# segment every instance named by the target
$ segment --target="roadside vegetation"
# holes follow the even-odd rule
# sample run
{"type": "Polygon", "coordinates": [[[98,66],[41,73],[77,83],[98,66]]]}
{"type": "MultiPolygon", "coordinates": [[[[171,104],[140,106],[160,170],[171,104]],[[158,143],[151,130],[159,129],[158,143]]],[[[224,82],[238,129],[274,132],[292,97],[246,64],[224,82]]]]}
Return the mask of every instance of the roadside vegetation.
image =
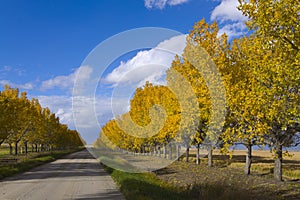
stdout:
{"type": "Polygon", "coordinates": [[[190,162],[186,163],[184,156],[167,167],[151,173],[134,174],[120,171],[105,167],[120,188],[126,199],[153,199],[157,200],[172,199],[198,199],[219,200],[260,199],[265,200],[288,199],[295,200],[300,198],[300,152],[295,152],[293,157],[287,158],[283,165],[285,173],[283,174],[284,182],[278,182],[273,179],[273,175],[272,154],[267,151],[254,151],[253,154],[254,161],[252,174],[248,176],[243,174],[243,169],[245,160],[244,151],[238,151],[234,152],[231,159],[227,156],[223,155],[215,151],[214,160],[214,167],[208,167],[207,162],[208,158],[202,158],[199,165],[196,164],[196,152],[192,150],[190,156],[190,162]]]}
{"type": "Polygon", "coordinates": [[[9,155],[9,149],[4,147],[5,148],[0,148],[0,180],[4,178],[12,176],[20,173],[25,172],[33,168],[46,163],[54,161],[57,159],[74,152],[79,151],[83,149],[83,147],[74,148],[70,149],[49,151],[39,152],[29,152],[26,154],[19,154],[17,157],[12,155],[9,155]],[[7,162],[3,162],[3,160],[9,161],[7,162]]]}

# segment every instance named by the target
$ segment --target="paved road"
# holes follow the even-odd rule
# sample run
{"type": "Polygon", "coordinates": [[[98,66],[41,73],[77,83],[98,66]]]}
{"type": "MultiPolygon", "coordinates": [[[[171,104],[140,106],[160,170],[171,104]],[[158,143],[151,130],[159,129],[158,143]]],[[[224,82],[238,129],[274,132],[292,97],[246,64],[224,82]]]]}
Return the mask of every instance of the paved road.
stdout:
{"type": "Polygon", "coordinates": [[[12,177],[6,179],[0,182],[0,199],[3,200],[53,200],[69,200],[73,199],[80,200],[105,199],[103,200],[114,199],[124,199],[123,195],[120,193],[112,179],[98,163],[98,161],[91,156],[87,150],[83,150],[83,151],[71,154],[63,158],[47,164],[38,167],[28,172],[12,177]]]}

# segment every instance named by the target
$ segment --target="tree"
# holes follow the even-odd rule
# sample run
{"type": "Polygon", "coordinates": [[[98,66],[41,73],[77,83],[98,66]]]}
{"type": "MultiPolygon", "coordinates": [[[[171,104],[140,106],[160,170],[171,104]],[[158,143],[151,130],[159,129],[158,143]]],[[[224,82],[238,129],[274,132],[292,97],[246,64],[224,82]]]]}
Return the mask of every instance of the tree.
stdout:
{"type": "Polygon", "coordinates": [[[19,90],[17,89],[13,89],[8,86],[5,86],[5,90],[1,94],[6,97],[8,102],[7,104],[9,111],[8,116],[10,117],[10,121],[7,122],[9,133],[8,137],[6,138],[11,148],[11,144],[14,143],[15,147],[15,155],[19,154],[18,153],[18,145],[19,143],[26,134],[31,130],[32,126],[32,124],[33,110],[29,100],[28,101],[26,92],[22,92],[19,97],[19,90]]]}
{"type": "Polygon", "coordinates": [[[295,51],[299,51],[300,45],[300,33],[299,20],[300,2],[292,0],[239,0],[240,3],[239,8],[243,13],[243,14],[249,18],[247,24],[249,28],[255,31],[255,33],[268,38],[272,41],[276,40],[280,43],[282,43],[295,51]]]}
{"type": "Polygon", "coordinates": [[[3,90],[0,94],[0,109],[1,113],[0,120],[0,144],[5,141],[10,145],[10,153],[12,154],[14,144],[15,150],[15,155],[18,155],[19,145],[24,145],[25,149],[25,153],[27,153],[28,143],[35,145],[36,152],[40,144],[43,150],[47,150],[52,149],[53,146],[58,144],[62,141],[66,142],[62,145],[67,145],[73,148],[77,145],[83,145],[79,142],[80,138],[79,133],[69,130],[66,126],[63,131],[59,132],[58,129],[64,125],[60,124],[59,119],[47,108],[42,108],[37,99],[28,100],[26,91],[20,93],[18,89],[5,85],[3,90]]]}
{"type": "Polygon", "coordinates": [[[230,82],[228,83],[229,89],[227,93],[227,102],[228,108],[227,123],[228,125],[226,130],[228,137],[224,139],[228,142],[237,143],[241,143],[245,145],[247,149],[245,168],[244,173],[249,175],[252,161],[252,149],[253,145],[262,144],[264,136],[267,132],[267,125],[264,120],[265,114],[264,106],[267,102],[263,96],[263,92],[259,86],[260,82],[256,79],[254,71],[258,69],[254,66],[257,61],[261,59],[260,45],[255,37],[244,37],[239,39],[234,40],[230,52],[230,65],[229,65],[231,73],[230,77],[230,82]]]}
{"type": "Polygon", "coordinates": [[[138,88],[135,93],[134,96],[130,102],[130,110],[129,112],[130,116],[126,119],[132,118],[133,122],[141,127],[132,128],[135,126],[131,125],[131,132],[135,130],[137,137],[147,138],[149,139],[145,140],[155,147],[159,148],[162,144],[164,148],[164,157],[166,157],[166,145],[170,143],[175,137],[177,133],[179,128],[180,116],[179,117],[180,110],[180,106],[174,94],[167,87],[163,86],[155,86],[148,82],[147,81],[143,88],[138,88]]]}
{"type": "Polygon", "coordinates": [[[300,51],[299,53],[300,37],[299,14],[300,2],[291,0],[270,0],[266,1],[256,0],[244,1],[246,0],[240,0],[241,5],[238,7],[245,15],[249,17],[248,27],[253,30],[260,45],[258,45],[260,52],[263,56],[259,59],[251,63],[255,70],[254,75],[260,83],[259,85],[262,89],[264,99],[268,102],[265,106],[266,113],[264,118],[269,128],[269,134],[265,137],[265,141],[274,148],[275,153],[274,176],[275,180],[282,180],[282,147],[291,145],[290,138],[294,138],[296,131],[293,131],[299,122],[300,90],[299,91],[300,79],[300,51]]]}
{"type": "Polygon", "coordinates": [[[6,140],[10,133],[9,127],[8,125],[11,119],[11,113],[10,111],[12,108],[9,103],[8,97],[4,96],[0,91],[0,110],[1,114],[0,117],[0,146],[6,140]]]}
{"type": "MultiPolygon", "coordinates": [[[[188,37],[187,38],[187,45],[184,51],[183,58],[176,57],[172,64],[170,71],[172,70],[176,71],[182,75],[192,88],[192,92],[196,97],[197,103],[187,107],[194,109],[194,114],[190,113],[190,117],[194,119],[188,123],[185,128],[186,132],[192,131],[194,134],[182,134],[186,145],[192,141],[196,143],[198,147],[203,142],[209,149],[210,161],[212,161],[212,147],[217,139],[217,137],[220,133],[225,120],[225,90],[222,78],[226,78],[225,76],[221,78],[224,74],[227,58],[227,49],[228,51],[227,37],[225,34],[218,38],[218,27],[216,23],[209,24],[203,19],[195,24],[188,37]],[[198,113],[197,117],[193,116],[196,113],[198,113]]],[[[167,72],[167,80],[175,75],[169,72],[170,76],[167,72]]],[[[209,161],[209,166],[212,166],[212,162],[209,161]]],[[[188,102],[191,99],[186,98],[188,102]]],[[[178,81],[180,85],[182,81],[178,81]]]]}

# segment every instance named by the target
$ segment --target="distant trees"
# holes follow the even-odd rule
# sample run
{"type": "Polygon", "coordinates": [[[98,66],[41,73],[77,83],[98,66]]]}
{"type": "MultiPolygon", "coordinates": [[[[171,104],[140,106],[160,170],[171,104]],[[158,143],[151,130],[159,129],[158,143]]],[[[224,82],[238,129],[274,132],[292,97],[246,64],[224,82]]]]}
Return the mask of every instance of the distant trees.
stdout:
{"type": "Polygon", "coordinates": [[[20,93],[18,89],[5,85],[3,91],[0,91],[0,145],[4,142],[10,145],[10,153],[13,154],[13,146],[14,148],[14,154],[18,156],[20,143],[25,149],[26,154],[28,151],[28,146],[31,145],[33,151],[38,151],[38,147],[40,151],[64,148],[69,148],[81,146],[82,144],[79,134],[75,131],[69,130],[66,125],[60,124],[59,119],[47,108],[42,108],[37,99],[28,100],[26,92],[20,93]]]}
{"type": "MultiPolygon", "coordinates": [[[[153,151],[159,153],[162,148],[165,150],[168,143],[175,139],[179,127],[180,117],[180,107],[173,93],[165,86],[154,86],[147,82],[144,87],[137,89],[130,103],[131,107],[130,111],[106,123],[106,125],[102,127],[102,131],[100,137],[105,140],[106,137],[117,147],[128,151],[145,153],[153,151]],[[165,108],[165,112],[158,107],[160,106],[165,108]]],[[[166,151],[164,151],[164,155],[166,158],[166,151]]]]}

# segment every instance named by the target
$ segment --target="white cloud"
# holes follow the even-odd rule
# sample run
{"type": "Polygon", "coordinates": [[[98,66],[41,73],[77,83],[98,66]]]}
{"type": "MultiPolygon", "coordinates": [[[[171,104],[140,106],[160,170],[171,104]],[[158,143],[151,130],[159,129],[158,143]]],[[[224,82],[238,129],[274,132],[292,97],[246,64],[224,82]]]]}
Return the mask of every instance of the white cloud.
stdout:
{"type": "Polygon", "coordinates": [[[57,87],[61,89],[65,89],[69,91],[71,91],[73,88],[75,79],[85,81],[83,80],[88,80],[92,72],[92,68],[91,68],[87,66],[80,66],[82,67],[78,68],[72,73],[68,75],[64,76],[57,76],[53,78],[42,82],[40,90],[45,90],[52,89],[57,87]]]}
{"type": "Polygon", "coordinates": [[[17,76],[21,76],[25,75],[25,70],[23,69],[10,66],[2,66],[4,67],[0,68],[0,76],[7,76],[8,73],[11,73],[9,74],[13,73],[17,75],[17,76]]]}
{"type": "Polygon", "coordinates": [[[210,20],[216,20],[222,23],[229,20],[237,22],[238,21],[246,21],[247,19],[247,17],[243,16],[241,11],[238,10],[237,7],[239,4],[238,0],[222,0],[220,5],[219,5],[213,10],[210,18],[212,19],[210,20]]]}
{"type": "Polygon", "coordinates": [[[239,36],[243,35],[246,31],[246,26],[244,22],[248,19],[247,17],[242,15],[242,12],[237,9],[237,7],[239,4],[238,0],[222,0],[220,4],[216,7],[214,9],[211,14],[210,18],[212,21],[216,21],[218,22],[220,26],[220,30],[219,35],[223,34],[225,32],[229,37],[229,39],[239,36]]]}
{"type": "Polygon", "coordinates": [[[0,84],[4,86],[4,85],[8,85],[14,88],[16,88],[28,90],[32,90],[34,87],[34,85],[32,83],[18,84],[12,82],[8,80],[0,80],[0,84]]]}
{"type": "Polygon", "coordinates": [[[99,96],[94,98],[82,96],[80,97],[77,96],[75,100],[71,96],[61,95],[62,96],[54,95],[50,96],[36,96],[42,106],[43,107],[47,107],[54,113],[59,117],[61,123],[67,124],[70,129],[77,129],[85,141],[92,143],[98,136],[100,129],[98,123],[103,125],[112,118],[111,97],[99,96]]]}
{"type": "Polygon", "coordinates": [[[229,37],[229,39],[236,37],[238,37],[243,35],[247,32],[245,30],[246,28],[244,22],[236,22],[238,23],[228,24],[227,24],[220,28],[219,33],[219,35],[223,35],[221,34],[226,33],[229,37]]]}
{"type": "Polygon", "coordinates": [[[45,90],[52,89],[56,87],[58,87],[62,89],[70,88],[74,83],[75,72],[67,76],[57,76],[53,78],[42,82],[41,89],[41,90],[45,90]]]}
{"type": "Polygon", "coordinates": [[[165,5],[174,6],[179,5],[185,3],[189,1],[190,0],[144,0],[145,7],[149,9],[157,8],[159,9],[163,9],[167,6],[165,5]]]}
{"type": "Polygon", "coordinates": [[[0,71],[1,72],[9,72],[13,69],[12,68],[11,66],[5,66],[1,68],[0,71]]]}
{"type": "Polygon", "coordinates": [[[42,107],[47,107],[60,118],[60,122],[69,126],[69,128],[73,129],[75,128],[73,120],[72,111],[72,98],[68,96],[59,96],[54,95],[50,96],[36,96],[37,99],[39,99],[39,101],[42,107]]]}
{"type": "Polygon", "coordinates": [[[170,67],[173,60],[176,54],[181,55],[186,44],[185,35],[177,36],[170,39],[166,40],[162,42],[156,47],[150,50],[138,52],[136,56],[126,62],[123,62],[109,74],[105,77],[103,81],[107,83],[112,84],[115,86],[127,83],[132,84],[136,84],[139,86],[144,85],[145,81],[149,81],[155,84],[165,84],[163,78],[165,74],[166,69],[170,67]]]}
{"type": "Polygon", "coordinates": [[[129,109],[129,101],[136,87],[148,80],[157,84],[164,84],[163,78],[165,74],[165,70],[170,66],[175,54],[182,54],[185,44],[185,35],[171,38],[162,42],[156,47],[150,50],[138,52],[137,55],[127,62],[123,62],[101,81],[112,85],[113,94],[104,96],[101,92],[95,95],[91,91],[83,92],[90,88],[90,83],[97,80],[92,80],[93,68],[86,66],[82,66],[69,75],[63,76],[58,76],[43,82],[41,88],[45,89],[52,89],[56,87],[69,90],[73,88],[75,81],[76,87],[76,91],[74,91],[73,96],[39,96],[37,97],[43,107],[49,107],[51,111],[55,113],[60,119],[61,123],[67,124],[71,129],[76,127],[82,136],[88,143],[92,143],[98,136],[100,130],[99,126],[103,125],[109,120],[119,114],[126,113],[129,109]]]}

